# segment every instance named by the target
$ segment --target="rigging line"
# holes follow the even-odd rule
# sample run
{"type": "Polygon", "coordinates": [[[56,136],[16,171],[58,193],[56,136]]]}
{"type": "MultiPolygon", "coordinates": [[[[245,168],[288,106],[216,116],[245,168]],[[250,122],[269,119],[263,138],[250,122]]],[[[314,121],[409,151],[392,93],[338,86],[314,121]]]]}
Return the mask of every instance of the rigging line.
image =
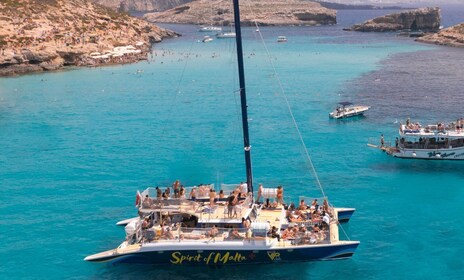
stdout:
{"type": "MultiPolygon", "coordinates": [[[[175,110],[172,110],[175,105],[175,104],[180,93],[180,87],[183,81],[187,66],[188,63],[191,55],[193,54],[192,51],[195,42],[193,39],[192,41],[186,56],[183,54],[184,57],[186,57],[179,81],[175,89],[175,94],[173,102],[173,104],[171,104],[171,110],[168,110],[168,120],[172,118],[171,117],[175,110]]],[[[163,128],[161,130],[161,135],[165,135],[164,134],[169,123],[170,122],[164,122],[163,128]]]]}
{"type": "MultiPolygon", "coordinates": [[[[301,142],[306,156],[309,164],[310,171],[312,171],[314,177],[317,184],[320,189],[323,196],[326,197],[325,193],[319,179],[305,143],[293,113],[289,102],[285,92],[282,85],[281,81],[278,75],[274,64],[271,58],[270,52],[265,42],[261,32],[260,31],[256,33],[258,33],[267,55],[267,57],[271,65],[280,90],[290,114],[294,125],[297,131],[299,138],[301,142]]],[[[253,18],[256,18],[251,8],[250,2],[248,0],[247,3],[253,18]]],[[[256,27],[258,27],[256,20],[254,20],[256,27]]]]}
{"type": "Polygon", "coordinates": [[[349,241],[351,241],[350,237],[348,235],[341,224],[342,223],[340,223],[337,221],[339,228],[341,228],[344,234],[348,240],[349,241]]]}

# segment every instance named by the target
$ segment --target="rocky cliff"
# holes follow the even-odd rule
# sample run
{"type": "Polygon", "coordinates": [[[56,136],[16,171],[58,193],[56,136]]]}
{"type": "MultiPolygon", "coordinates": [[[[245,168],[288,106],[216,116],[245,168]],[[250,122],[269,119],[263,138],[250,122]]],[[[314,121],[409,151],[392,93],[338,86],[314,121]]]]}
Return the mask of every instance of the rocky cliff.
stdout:
{"type": "MultiPolygon", "coordinates": [[[[254,25],[255,20],[259,25],[301,25],[336,24],[336,11],[322,7],[319,3],[300,0],[255,0],[241,3],[241,16],[242,24],[247,25],[254,25]]],[[[150,13],[145,15],[146,19],[153,22],[175,23],[198,24],[207,25],[212,24],[226,26],[233,21],[233,15],[231,1],[227,0],[198,0],[182,5],[170,10],[159,13],[150,13]]]]}
{"type": "Polygon", "coordinates": [[[428,43],[434,43],[434,44],[450,46],[455,47],[464,47],[464,23],[441,30],[437,33],[432,34],[428,34],[415,40],[428,43]]]}
{"type": "Polygon", "coordinates": [[[357,25],[352,26],[351,30],[367,32],[381,32],[396,31],[408,29],[415,30],[421,30],[425,32],[434,32],[438,31],[441,23],[440,10],[439,8],[422,8],[419,9],[401,12],[388,15],[376,18],[357,25]]]}
{"type": "Polygon", "coordinates": [[[109,9],[89,2],[85,0],[1,0],[0,5],[0,75],[11,75],[31,72],[57,69],[67,65],[94,65],[114,63],[126,63],[145,59],[152,43],[160,41],[165,37],[176,36],[173,32],[160,28],[146,21],[131,17],[126,14],[117,13],[109,9]]]}
{"type": "Polygon", "coordinates": [[[164,11],[186,3],[193,1],[194,0],[91,0],[91,1],[116,10],[125,11],[138,11],[142,12],[153,11],[164,11]]]}

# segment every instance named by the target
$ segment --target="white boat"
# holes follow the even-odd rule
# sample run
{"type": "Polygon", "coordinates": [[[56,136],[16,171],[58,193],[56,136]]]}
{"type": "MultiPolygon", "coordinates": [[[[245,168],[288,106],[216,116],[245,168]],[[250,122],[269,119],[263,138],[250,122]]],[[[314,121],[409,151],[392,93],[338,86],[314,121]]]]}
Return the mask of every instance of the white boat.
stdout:
{"type": "Polygon", "coordinates": [[[360,105],[356,105],[350,102],[340,102],[339,105],[334,111],[329,113],[329,117],[336,119],[345,118],[351,117],[364,114],[364,112],[368,111],[370,107],[368,106],[360,105]]]}
{"type": "Polygon", "coordinates": [[[408,118],[406,124],[400,124],[399,133],[399,138],[396,138],[394,146],[387,143],[381,143],[380,148],[386,151],[389,155],[400,158],[422,159],[443,160],[464,160],[464,119],[459,119],[455,122],[447,124],[441,123],[423,126],[418,123],[411,123],[408,118]]]}
{"type": "Polygon", "coordinates": [[[222,28],[220,27],[214,26],[210,25],[212,26],[205,26],[200,28],[199,31],[202,32],[221,32],[222,30],[222,28]]]}
{"type": "Polygon", "coordinates": [[[234,38],[236,37],[236,33],[232,31],[227,31],[229,32],[223,32],[216,34],[216,37],[219,38],[234,38]]]}
{"type": "Polygon", "coordinates": [[[159,188],[149,188],[136,194],[136,200],[139,216],[134,219],[123,221],[128,223],[125,227],[126,238],[117,248],[85,257],[86,261],[101,262],[106,261],[126,263],[142,263],[162,265],[193,265],[220,266],[244,264],[272,264],[276,263],[343,259],[352,257],[360,241],[341,240],[339,236],[340,220],[346,220],[354,212],[353,208],[336,208],[329,204],[325,195],[319,200],[302,196],[298,201],[308,201],[308,207],[303,203],[297,210],[283,200],[283,187],[267,188],[260,186],[255,197],[251,160],[251,146],[249,138],[247,104],[238,0],[234,0],[234,16],[237,34],[236,45],[239,78],[246,182],[232,185],[221,185],[219,193],[231,193],[227,197],[215,195],[215,188],[214,184],[188,187],[184,188],[179,181],[173,183],[173,198],[167,188],[164,192],[159,188]],[[259,203],[263,199],[266,203],[259,203]]]}
{"type": "Polygon", "coordinates": [[[203,37],[202,42],[204,42],[204,43],[213,41],[213,38],[209,36],[204,36],[204,39],[203,37]]]}
{"type": "Polygon", "coordinates": [[[288,40],[286,36],[278,36],[277,41],[278,42],[287,42],[288,40]]]}

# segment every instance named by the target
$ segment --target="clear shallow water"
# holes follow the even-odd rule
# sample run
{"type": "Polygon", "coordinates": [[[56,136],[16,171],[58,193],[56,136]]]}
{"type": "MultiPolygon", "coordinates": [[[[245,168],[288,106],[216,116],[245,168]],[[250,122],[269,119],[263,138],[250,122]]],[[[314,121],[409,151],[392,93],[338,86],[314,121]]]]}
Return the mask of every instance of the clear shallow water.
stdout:
{"type": "MultiPolygon", "coordinates": [[[[111,279],[116,278],[133,279],[280,278],[354,279],[431,278],[459,279],[463,272],[464,262],[460,256],[463,246],[463,162],[413,161],[394,159],[366,147],[367,139],[381,135],[396,137],[396,122],[409,116],[419,120],[452,120],[462,116],[462,107],[456,98],[462,98],[462,50],[420,44],[388,34],[365,34],[342,32],[338,26],[311,28],[262,28],[284,89],[327,195],[335,205],[358,208],[351,221],[345,228],[351,239],[362,242],[355,256],[345,261],[246,267],[234,269],[183,268],[94,264],[82,261],[86,255],[117,246],[124,237],[123,229],[115,226],[115,221],[134,216],[135,190],[156,184],[167,184],[177,179],[189,184],[212,182],[238,182],[244,180],[239,105],[232,40],[216,40],[209,44],[195,43],[201,36],[190,26],[176,26],[185,36],[156,45],[152,61],[129,65],[40,74],[0,80],[0,127],[1,229],[3,244],[0,248],[0,273],[4,279],[111,279]],[[364,118],[338,122],[328,120],[328,113],[341,99],[365,102],[373,107],[364,118]],[[279,34],[290,38],[287,44],[274,43],[279,34]],[[440,96],[438,104],[428,101],[431,96],[440,96]]],[[[302,193],[315,196],[319,193],[307,168],[302,149],[270,66],[253,29],[245,29],[245,56],[255,183],[261,182],[268,186],[284,184],[286,196],[294,200],[302,193]]]]}

